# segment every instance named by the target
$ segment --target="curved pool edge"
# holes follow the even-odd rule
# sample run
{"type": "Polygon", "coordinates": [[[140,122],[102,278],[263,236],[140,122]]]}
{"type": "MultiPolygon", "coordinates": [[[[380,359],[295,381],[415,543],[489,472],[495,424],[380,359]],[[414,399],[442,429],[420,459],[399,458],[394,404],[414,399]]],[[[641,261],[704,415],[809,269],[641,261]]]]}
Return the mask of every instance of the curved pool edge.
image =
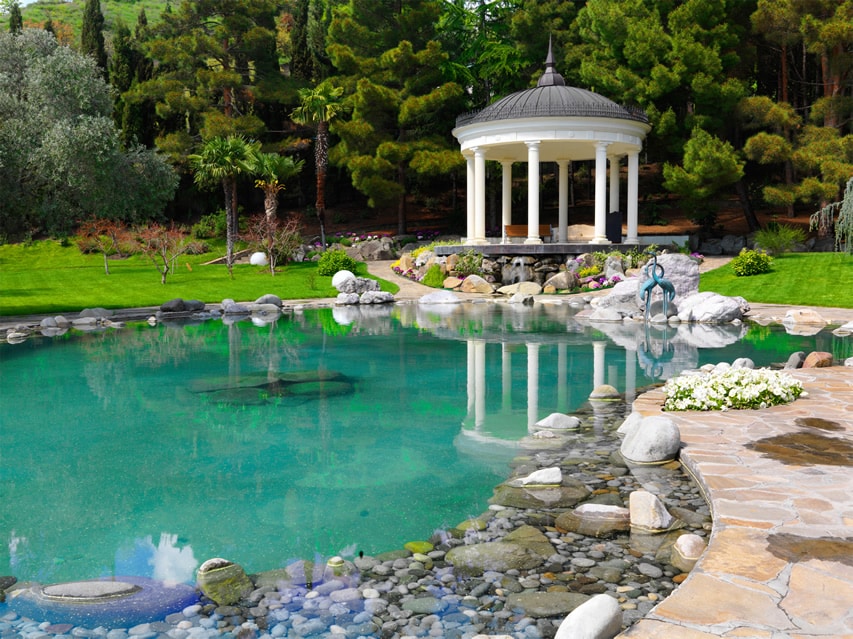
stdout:
{"type": "MultiPolygon", "coordinates": [[[[682,585],[619,637],[635,639],[699,639],[715,637],[838,637],[853,634],[853,476],[850,472],[853,458],[849,453],[853,431],[853,367],[833,367],[789,372],[803,383],[808,395],[790,404],[759,410],[664,413],[679,425],[683,446],[681,460],[699,482],[712,509],[713,529],[707,551],[682,585]],[[783,458],[785,446],[750,447],[760,440],[797,443],[799,437],[810,445],[825,445],[823,463],[794,451],[792,458],[773,459],[774,449],[783,458]]],[[[645,416],[662,415],[663,391],[653,389],[634,401],[634,410],[645,416]]]]}

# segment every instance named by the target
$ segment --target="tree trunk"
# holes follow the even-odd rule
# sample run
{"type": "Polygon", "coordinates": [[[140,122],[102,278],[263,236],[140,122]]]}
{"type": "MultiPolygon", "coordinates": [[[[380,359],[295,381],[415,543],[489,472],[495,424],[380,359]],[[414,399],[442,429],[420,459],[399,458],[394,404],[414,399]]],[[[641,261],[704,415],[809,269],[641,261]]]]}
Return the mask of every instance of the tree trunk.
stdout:
{"type": "Polygon", "coordinates": [[[108,257],[106,251],[104,251],[103,254],[104,261],[105,275],[110,275],[110,273],[108,263],[108,257]]]}
{"type": "Polygon", "coordinates": [[[329,123],[322,119],[317,126],[317,138],[315,144],[316,193],[315,207],[316,213],[320,228],[321,242],[322,246],[321,250],[325,250],[326,243],[325,236],[325,194],[326,172],[328,160],[328,133],[329,123]]]}
{"type": "Polygon", "coordinates": [[[236,229],[236,179],[232,177],[223,179],[223,187],[225,195],[226,209],[226,264],[230,277],[233,277],[234,248],[236,229]]]}
{"type": "Polygon", "coordinates": [[[749,231],[752,232],[759,230],[761,226],[753,210],[748,196],[748,192],[745,183],[743,179],[737,181],[736,185],[736,191],[740,200],[744,215],[748,225],[749,231]]]}

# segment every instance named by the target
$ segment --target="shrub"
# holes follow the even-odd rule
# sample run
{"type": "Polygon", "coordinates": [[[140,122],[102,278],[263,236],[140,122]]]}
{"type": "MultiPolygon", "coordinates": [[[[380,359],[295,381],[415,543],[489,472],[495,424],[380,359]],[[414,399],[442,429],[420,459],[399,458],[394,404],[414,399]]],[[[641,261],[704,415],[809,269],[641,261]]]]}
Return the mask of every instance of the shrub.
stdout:
{"type": "Polygon", "coordinates": [[[475,275],[482,276],[483,273],[482,268],[483,255],[473,250],[468,250],[459,254],[458,260],[453,270],[461,277],[466,277],[470,275],[475,275]]]}
{"type": "Polygon", "coordinates": [[[747,276],[761,274],[771,271],[772,257],[764,252],[759,250],[754,250],[742,249],[739,255],[734,258],[731,263],[731,267],[736,276],[747,276]]]}
{"type": "Polygon", "coordinates": [[[357,262],[342,250],[328,250],[321,255],[318,262],[318,275],[331,276],[341,270],[345,270],[354,271],[357,266],[357,262]]]}
{"type": "Polygon", "coordinates": [[[771,255],[776,255],[793,250],[794,246],[804,242],[806,238],[806,234],[802,229],[775,222],[770,222],[767,227],[758,231],[755,236],[755,246],[763,249],[771,255]]]}
{"type": "Polygon", "coordinates": [[[191,232],[192,236],[198,239],[204,239],[225,238],[227,225],[226,218],[226,214],[224,210],[220,210],[215,213],[202,216],[198,222],[191,227],[191,232]]]}
{"type": "Polygon", "coordinates": [[[421,282],[424,285],[435,288],[442,288],[444,282],[445,276],[439,264],[432,264],[426,272],[421,282]]]}
{"type": "Polygon", "coordinates": [[[597,265],[593,265],[588,267],[582,268],[578,271],[578,277],[583,278],[598,275],[602,271],[601,267],[597,265]]]}

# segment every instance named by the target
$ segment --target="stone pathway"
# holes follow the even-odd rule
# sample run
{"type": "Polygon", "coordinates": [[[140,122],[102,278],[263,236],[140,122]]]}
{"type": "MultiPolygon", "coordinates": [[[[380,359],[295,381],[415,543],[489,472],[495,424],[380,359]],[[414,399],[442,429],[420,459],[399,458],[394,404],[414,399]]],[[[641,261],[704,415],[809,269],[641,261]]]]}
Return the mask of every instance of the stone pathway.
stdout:
{"type": "MultiPolygon", "coordinates": [[[[809,394],[791,404],[761,410],[665,413],[679,424],[683,441],[682,462],[696,477],[712,507],[714,526],[709,548],[685,582],[645,618],[620,636],[633,639],[701,639],[713,637],[788,638],[853,637],[853,446],[853,369],[836,367],[794,372],[809,394]]],[[[659,389],[642,395],[633,405],[643,416],[660,414],[664,395],[659,389]]]]}

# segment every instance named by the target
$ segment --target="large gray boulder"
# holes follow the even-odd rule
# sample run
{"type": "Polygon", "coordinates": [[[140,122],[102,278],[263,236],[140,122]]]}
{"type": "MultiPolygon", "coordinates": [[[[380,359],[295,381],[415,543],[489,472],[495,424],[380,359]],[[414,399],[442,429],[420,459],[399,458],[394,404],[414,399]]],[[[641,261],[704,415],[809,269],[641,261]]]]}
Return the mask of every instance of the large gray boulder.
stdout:
{"type": "Polygon", "coordinates": [[[379,291],[379,283],[375,280],[369,278],[359,277],[354,277],[350,278],[347,278],[340,282],[338,286],[336,287],[339,293],[354,293],[360,295],[368,291],[379,291]]]}
{"type": "Polygon", "coordinates": [[[488,571],[506,572],[510,570],[531,570],[544,564],[545,558],[533,551],[516,544],[499,541],[456,547],[450,550],[445,557],[446,561],[452,565],[457,573],[467,576],[478,576],[488,571]]]}
{"type": "Polygon", "coordinates": [[[530,487],[514,486],[507,482],[496,487],[489,503],[515,508],[529,508],[533,509],[552,508],[567,508],[572,507],[589,497],[590,491],[582,482],[569,477],[563,477],[563,485],[557,486],[530,487]]]}
{"type": "Polygon", "coordinates": [[[358,261],[379,261],[394,260],[396,256],[391,238],[387,237],[382,237],[377,239],[367,240],[359,242],[345,249],[347,254],[358,261]]]}
{"type": "MultiPolygon", "coordinates": [[[[671,282],[675,291],[675,302],[681,307],[681,300],[698,292],[699,286],[699,263],[688,255],[676,254],[664,254],[657,256],[657,264],[664,268],[663,278],[671,282]]],[[[652,301],[662,299],[662,292],[660,286],[653,289],[652,301]]],[[[647,262],[648,274],[641,270],[641,280],[645,281],[646,277],[651,277],[651,271],[650,262],[647,262]]]]}
{"type": "Polygon", "coordinates": [[[727,297],[711,292],[697,293],[679,301],[678,308],[678,319],[683,322],[726,323],[742,319],[745,313],[749,311],[749,305],[743,297],[727,297]]]}

